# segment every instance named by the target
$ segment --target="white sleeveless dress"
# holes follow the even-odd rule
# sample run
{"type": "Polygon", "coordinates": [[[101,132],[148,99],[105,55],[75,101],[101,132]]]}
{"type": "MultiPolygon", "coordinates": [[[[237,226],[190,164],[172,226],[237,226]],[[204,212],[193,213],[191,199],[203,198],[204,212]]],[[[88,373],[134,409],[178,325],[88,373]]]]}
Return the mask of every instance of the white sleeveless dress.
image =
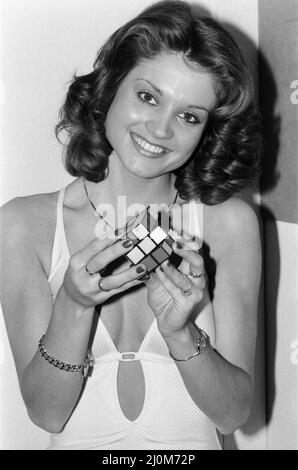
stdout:
{"type": "MultiPolygon", "coordinates": [[[[93,372],[74,411],[62,432],[51,435],[50,449],[80,449],[109,450],[138,449],[155,450],[170,449],[189,450],[220,450],[221,447],[215,427],[209,419],[195,404],[187,391],[175,362],[170,356],[166,344],[158,330],[155,318],[144,338],[139,350],[130,355],[118,352],[100,316],[93,344],[96,344],[96,356],[93,372]],[[143,369],[145,385],[145,396],[142,410],[136,420],[132,421],[125,416],[120,406],[117,389],[117,376],[119,363],[124,360],[139,360],[143,369]]],[[[50,274],[48,279],[54,300],[63,280],[70,256],[65,235],[63,220],[63,204],[65,188],[62,188],[58,194],[57,207],[57,217],[50,274]]],[[[207,301],[197,317],[196,324],[207,332],[215,346],[214,321],[209,295],[207,301]]]]}

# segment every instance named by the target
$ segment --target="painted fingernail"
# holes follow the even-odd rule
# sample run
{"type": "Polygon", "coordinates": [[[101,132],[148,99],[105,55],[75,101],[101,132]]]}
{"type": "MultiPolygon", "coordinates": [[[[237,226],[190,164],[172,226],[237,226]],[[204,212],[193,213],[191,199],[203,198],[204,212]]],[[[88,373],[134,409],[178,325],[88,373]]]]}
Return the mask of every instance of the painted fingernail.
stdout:
{"type": "Polygon", "coordinates": [[[168,262],[166,263],[168,267],[171,267],[172,265],[170,261],[166,261],[168,262]]]}
{"type": "Polygon", "coordinates": [[[146,273],[146,274],[138,278],[139,280],[144,281],[148,281],[150,278],[150,274],[146,273]]]}
{"type": "Polygon", "coordinates": [[[180,242],[176,242],[176,245],[177,249],[182,249],[183,248],[183,244],[180,242]]]}
{"type": "Polygon", "coordinates": [[[142,267],[143,266],[139,266],[136,268],[136,272],[138,273],[142,273],[146,271],[146,268],[142,267]]]}
{"type": "Polygon", "coordinates": [[[164,272],[164,270],[162,266],[159,266],[160,271],[163,272],[164,272]]]}
{"type": "Polygon", "coordinates": [[[119,227],[121,228],[117,228],[114,232],[115,236],[116,236],[120,235],[123,231],[123,228],[119,227]]]}
{"type": "Polygon", "coordinates": [[[125,248],[129,248],[133,246],[133,242],[130,240],[125,240],[122,244],[123,247],[125,248]]]}

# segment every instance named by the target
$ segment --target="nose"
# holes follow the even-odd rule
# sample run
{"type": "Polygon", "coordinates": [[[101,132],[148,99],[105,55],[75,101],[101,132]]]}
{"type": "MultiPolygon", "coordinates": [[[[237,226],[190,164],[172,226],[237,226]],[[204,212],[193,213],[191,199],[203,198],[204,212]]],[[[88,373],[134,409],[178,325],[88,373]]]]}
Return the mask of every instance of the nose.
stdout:
{"type": "Polygon", "coordinates": [[[170,140],[173,136],[173,130],[170,117],[168,114],[164,113],[155,112],[153,116],[152,116],[146,121],[146,125],[147,129],[151,134],[153,136],[160,139],[165,139],[170,140]]]}

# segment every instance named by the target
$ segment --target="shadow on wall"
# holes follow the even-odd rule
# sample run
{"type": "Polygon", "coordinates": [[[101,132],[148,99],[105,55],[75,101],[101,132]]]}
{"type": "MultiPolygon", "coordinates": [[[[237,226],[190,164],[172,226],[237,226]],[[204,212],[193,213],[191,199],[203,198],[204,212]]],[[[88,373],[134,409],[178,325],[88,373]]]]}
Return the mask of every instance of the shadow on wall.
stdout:
{"type": "MultiPolygon", "coordinates": [[[[270,221],[270,246],[264,245],[264,268],[266,276],[264,288],[266,323],[266,407],[266,424],[269,425],[272,415],[275,398],[275,367],[276,351],[277,299],[280,274],[280,253],[276,217],[274,213],[266,206],[262,205],[261,210],[261,215],[264,225],[264,238],[266,235],[266,223],[270,221]],[[274,258],[271,257],[274,252],[274,258]]],[[[277,165],[280,147],[281,116],[275,114],[275,108],[278,97],[277,86],[271,69],[264,55],[260,50],[259,57],[259,78],[260,106],[263,118],[264,136],[265,143],[264,147],[263,166],[263,171],[261,181],[261,193],[264,194],[275,188],[281,175],[277,172],[277,165]]]]}
{"type": "MultiPolygon", "coordinates": [[[[274,213],[263,204],[260,211],[261,220],[263,227],[263,260],[264,294],[265,348],[265,371],[266,377],[265,381],[266,425],[268,425],[271,419],[275,400],[275,373],[277,308],[277,298],[280,275],[280,253],[276,217],[274,213]],[[270,246],[266,246],[266,222],[270,222],[271,229],[270,236],[270,246]],[[272,253],[274,253],[274,259],[272,259],[272,253]]],[[[263,169],[260,183],[261,195],[269,192],[277,186],[280,176],[277,171],[280,146],[281,116],[275,114],[275,109],[278,97],[277,87],[273,72],[262,51],[258,51],[258,58],[259,82],[259,103],[263,121],[264,146],[263,159],[263,169]]],[[[249,434],[254,431],[250,419],[242,429],[242,431],[249,434]]]]}
{"type": "MultiPolygon", "coordinates": [[[[273,242],[274,246],[270,245],[270,253],[275,252],[275,266],[272,270],[272,260],[270,260],[270,270],[268,269],[266,244],[263,244],[263,281],[261,288],[259,303],[258,335],[256,347],[255,368],[255,395],[250,417],[246,424],[240,430],[245,435],[253,435],[270,422],[275,398],[275,378],[274,374],[276,339],[277,296],[280,273],[280,265],[279,246],[276,225],[274,225],[275,229],[273,242]],[[267,307],[267,299],[270,294],[270,313],[267,307]],[[264,424],[264,410],[262,404],[266,407],[266,416],[264,424]],[[265,365],[259,363],[264,358],[265,365]],[[263,401],[259,394],[264,394],[263,401]],[[264,337],[265,339],[265,352],[264,349],[264,337]],[[265,367],[265,379],[263,377],[265,367]],[[270,314],[270,318],[265,317],[270,314]],[[264,288],[262,293],[263,284],[264,288]]],[[[279,151],[279,145],[281,122],[281,118],[274,113],[277,100],[277,87],[273,73],[264,55],[256,49],[255,44],[241,31],[229,24],[223,25],[234,38],[244,54],[248,64],[253,69],[257,84],[256,72],[258,69],[258,84],[259,104],[263,121],[264,144],[263,163],[263,170],[260,182],[262,194],[271,190],[276,186],[279,179],[279,175],[276,170],[279,151]]],[[[267,208],[262,205],[260,213],[260,227],[265,229],[266,220],[275,221],[275,215],[267,208]]],[[[253,188],[238,195],[251,205],[255,206],[254,197],[257,188],[253,188]]],[[[224,437],[225,449],[237,449],[237,443],[234,435],[224,437]]],[[[263,240],[265,235],[263,230],[263,240]]]]}

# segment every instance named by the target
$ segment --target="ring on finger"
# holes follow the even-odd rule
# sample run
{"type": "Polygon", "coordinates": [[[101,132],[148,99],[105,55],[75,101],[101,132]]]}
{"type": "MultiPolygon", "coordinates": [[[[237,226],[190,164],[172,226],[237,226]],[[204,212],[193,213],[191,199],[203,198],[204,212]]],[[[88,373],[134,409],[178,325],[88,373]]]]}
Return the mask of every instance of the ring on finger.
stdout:
{"type": "Polygon", "coordinates": [[[198,273],[194,273],[190,271],[186,276],[190,278],[190,277],[194,278],[198,278],[202,277],[205,273],[205,271],[201,271],[203,272],[196,274],[198,273]]]}
{"type": "Polygon", "coordinates": [[[190,288],[188,289],[181,289],[181,292],[183,296],[188,296],[192,295],[192,289],[190,288]]]}
{"type": "MultiPolygon", "coordinates": [[[[192,295],[192,285],[189,287],[185,288],[181,288],[181,291],[182,295],[187,296],[192,295]]],[[[184,274],[185,278],[189,277],[188,276],[184,274]]]]}
{"type": "Polygon", "coordinates": [[[86,263],[85,268],[87,273],[91,276],[94,276],[92,275],[96,274],[96,272],[92,272],[88,270],[87,264],[86,263]]]}

